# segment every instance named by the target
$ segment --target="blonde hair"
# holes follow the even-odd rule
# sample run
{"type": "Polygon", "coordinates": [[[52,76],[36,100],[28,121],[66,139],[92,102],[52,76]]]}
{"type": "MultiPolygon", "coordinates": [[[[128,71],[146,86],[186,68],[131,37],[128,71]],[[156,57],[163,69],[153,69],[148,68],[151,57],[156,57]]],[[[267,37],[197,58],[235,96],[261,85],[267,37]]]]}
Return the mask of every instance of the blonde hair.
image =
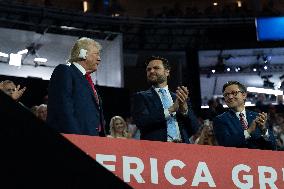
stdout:
{"type": "Polygon", "coordinates": [[[79,54],[81,49],[84,49],[88,51],[94,46],[100,51],[102,48],[102,46],[96,41],[90,38],[85,37],[81,37],[83,38],[78,39],[75,43],[71,50],[70,57],[68,61],[68,62],[72,63],[73,62],[81,61],[83,59],[79,58],[79,54]]]}
{"type": "Polygon", "coordinates": [[[121,120],[124,126],[124,129],[121,137],[129,138],[130,137],[128,132],[128,128],[126,123],[124,119],[120,116],[115,116],[111,118],[110,123],[110,135],[115,138],[120,137],[118,136],[117,135],[117,134],[115,130],[115,121],[117,120],[121,120]]]}

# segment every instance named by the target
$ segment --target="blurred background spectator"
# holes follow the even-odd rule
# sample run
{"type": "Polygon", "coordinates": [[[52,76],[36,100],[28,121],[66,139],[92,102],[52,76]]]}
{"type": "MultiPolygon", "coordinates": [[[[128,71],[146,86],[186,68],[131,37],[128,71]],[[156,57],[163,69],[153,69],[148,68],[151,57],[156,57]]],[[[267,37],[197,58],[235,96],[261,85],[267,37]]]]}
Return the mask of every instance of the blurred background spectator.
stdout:
{"type": "Polygon", "coordinates": [[[107,137],[114,138],[124,138],[126,139],[131,138],[131,133],[128,132],[127,124],[126,123],[124,119],[120,116],[115,116],[111,118],[110,123],[110,135],[107,135],[107,137]]]}

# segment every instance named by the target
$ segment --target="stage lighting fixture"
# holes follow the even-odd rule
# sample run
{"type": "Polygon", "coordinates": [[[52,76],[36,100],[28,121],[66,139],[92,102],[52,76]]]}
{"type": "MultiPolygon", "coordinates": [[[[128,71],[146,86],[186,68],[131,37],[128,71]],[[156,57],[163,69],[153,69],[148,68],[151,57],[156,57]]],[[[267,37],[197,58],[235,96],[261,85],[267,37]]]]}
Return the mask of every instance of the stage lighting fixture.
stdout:
{"type": "Polygon", "coordinates": [[[269,68],[266,66],[264,66],[263,69],[266,70],[269,68]]]}
{"type": "Polygon", "coordinates": [[[236,67],[235,70],[235,72],[237,72],[241,71],[241,67],[236,67]]]}
{"type": "Polygon", "coordinates": [[[36,67],[42,64],[44,64],[48,61],[47,60],[46,58],[36,58],[34,59],[35,67],[36,67]]]}
{"type": "Polygon", "coordinates": [[[83,11],[85,12],[89,11],[89,6],[90,6],[88,1],[83,1],[83,11]]]}
{"type": "Polygon", "coordinates": [[[17,66],[20,67],[21,65],[21,63],[22,55],[18,54],[14,54],[12,53],[10,54],[9,65],[17,66]]]}
{"type": "Polygon", "coordinates": [[[240,9],[242,6],[242,2],[241,1],[237,1],[237,5],[240,9]]]}
{"type": "Polygon", "coordinates": [[[8,63],[9,59],[9,54],[8,54],[1,52],[0,53],[0,62],[8,63]]]}
{"type": "MultiPolygon", "coordinates": [[[[247,91],[251,93],[258,93],[267,94],[271,94],[276,96],[279,95],[283,95],[283,91],[279,90],[269,89],[265,88],[253,87],[247,87],[247,91]]],[[[256,94],[255,96],[257,96],[256,94]]]]}
{"type": "Polygon", "coordinates": [[[0,52],[0,57],[8,58],[9,56],[10,55],[2,52],[0,52]]]}
{"type": "Polygon", "coordinates": [[[24,54],[27,54],[28,53],[28,49],[24,49],[16,53],[22,55],[24,54]]]}

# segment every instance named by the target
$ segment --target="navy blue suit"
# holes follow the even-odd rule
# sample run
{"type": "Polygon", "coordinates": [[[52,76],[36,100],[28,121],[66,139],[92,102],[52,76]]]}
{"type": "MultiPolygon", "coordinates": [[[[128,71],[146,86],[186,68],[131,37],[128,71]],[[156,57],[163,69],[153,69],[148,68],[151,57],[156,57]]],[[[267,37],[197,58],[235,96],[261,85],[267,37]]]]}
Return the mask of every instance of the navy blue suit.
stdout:
{"type": "MultiPolygon", "coordinates": [[[[167,141],[167,123],[165,118],[163,106],[159,96],[156,91],[151,87],[149,90],[136,93],[132,98],[131,107],[131,112],[135,123],[140,130],[141,134],[141,139],[144,140],[163,141],[167,141]]],[[[184,143],[189,143],[189,137],[197,131],[199,127],[198,121],[192,110],[189,108],[188,114],[185,116],[177,113],[177,119],[182,139],[184,143]]],[[[174,102],[176,100],[176,96],[174,93],[170,93],[174,102]]]]}
{"type": "Polygon", "coordinates": [[[104,121],[101,102],[101,99],[98,105],[92,89],[85,77],[75,65],[71,64],[70,66],[61,64],[56,67],[51,77],[49,85],[48,98],[48,109],[47,124],[58,132],[62,133],[77,134],[98,136],[99,135],[104,135],[104,121]],[[99,126],[101,126],[101,133],[99,133],[99,126]]]}
{"type": "MultiPolygon", "coordinates": [[[[274,150],[276,147],[275,139],[271,129],[270,128],[268,129],[269,133],[269,140],[265,140],[261,135],[262,135],[261,130],[257,127],[255,131],[251,134],[251,138],[250,138],[246,140],[244,135],[244,131],[243,129],[240,121],[233,110],[228,110],[228,111],[214,118],[213,123],[214,133],[219,145],[229,147],[251,148],[256,149],[267,149],[274,150]]],[[[254,119],[257,117],[258,113],[252,111],[246,110],[246,118],[249,126],[250,126],[254,119]]]]}

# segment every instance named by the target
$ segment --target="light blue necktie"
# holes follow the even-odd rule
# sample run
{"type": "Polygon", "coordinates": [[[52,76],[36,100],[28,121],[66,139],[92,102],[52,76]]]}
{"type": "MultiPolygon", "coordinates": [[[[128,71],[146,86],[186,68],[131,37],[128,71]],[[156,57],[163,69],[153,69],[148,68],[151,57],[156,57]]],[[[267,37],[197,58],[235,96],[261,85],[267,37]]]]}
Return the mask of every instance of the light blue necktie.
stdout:
{"type": "MultiPolygon", "coordinates": [[[[175,123],[175,118],[171,116],[167,119],[167,130],[168,138],[169,136],[170,140],[177,139],[179,138],[177,133],[177,129],[175,123]]],[[[172,104],[169,98],[168,97],[167,93],[165,89],[159,89],[159,91],[161,94],[161,99],[163,106],[164,109],[168,109],[172,104]]]]}

